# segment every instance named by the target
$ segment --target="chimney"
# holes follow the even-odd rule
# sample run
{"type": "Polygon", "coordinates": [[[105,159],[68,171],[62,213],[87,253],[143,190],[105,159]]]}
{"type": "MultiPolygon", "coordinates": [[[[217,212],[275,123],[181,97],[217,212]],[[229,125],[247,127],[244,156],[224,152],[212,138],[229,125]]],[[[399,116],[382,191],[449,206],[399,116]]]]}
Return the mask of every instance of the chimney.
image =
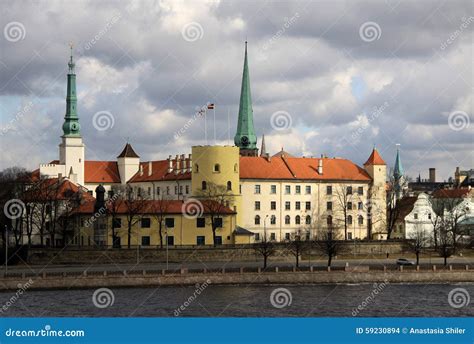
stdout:
{"type": "Polygon", "coordinates": [[[322,175],[323,173],[323,162],[322,157],[320,160],[319,158],[318,167],[318,174],[322,175]]]}
{"type": "Polygon", "coordinates": [[[167,160],[168,160],[168,168],[167,172],[170,173],[173,171],[173,163],[171,157],[171,156],[170,154],[167,160]]]}
{"type": "Polygon", "coordinates": [[[190,154],[188,154],[188,165],[187,172],[191,172],[192,170],[192,155],[190,154]]]}
{"type": "Polygon", "coordinates": [[[429,180],[431,183],[435,183],[436,181],[436,169],[434,168],[429,168],[429,180]]]}
{"type": "Polygon", "coordinates": [[[149,161],[148,168],[148,176],[151,176],[152,174],[152,161],[149,161]]]}
{"type": "Polygon", "coordinates": [[[181,168],[181,174],[184,174],[186,171],[186,161],[185,156],[183,153],[181,156],[182,165],[181,168]]]}
{"type": "Polygon", "coordinates": [[[176,161],[175,174],[178,174],[180,169],[180,156],[178,155],[176,155],[175,159],[176,161]]]}
{"type": "Polygon", "coordinates": [[[143,166],[144,165],[140,164],[139,171],[139,175],[142,176],[143,176],[143,166]]]}

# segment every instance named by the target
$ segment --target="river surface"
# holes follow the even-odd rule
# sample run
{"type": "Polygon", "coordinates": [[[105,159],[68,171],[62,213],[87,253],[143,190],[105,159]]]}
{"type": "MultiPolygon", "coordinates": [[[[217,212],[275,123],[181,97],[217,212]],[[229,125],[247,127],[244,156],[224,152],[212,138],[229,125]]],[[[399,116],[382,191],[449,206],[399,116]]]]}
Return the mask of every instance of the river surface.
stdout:
{"type": "Polygon", "coordinates": [[[204,285],[199,286],[144,288],[110,288],[112,294],[98,290],[94,300],[95,289],[39,291],[27,290],[11,303],[14,292],[0,292],[0,301],[1,317],[87,317],[172,317],[177,316],[196,317],[378,317],[445,317],[474,316],[474,284],[409,284],[299,285],[204,285]],[[457,288],[457,306],[461,303],[464,307],[456,308],[451,306],[448,300],[449,293],[457,288]],[[472,301],[468,305],[466,298],[472,301]]]}

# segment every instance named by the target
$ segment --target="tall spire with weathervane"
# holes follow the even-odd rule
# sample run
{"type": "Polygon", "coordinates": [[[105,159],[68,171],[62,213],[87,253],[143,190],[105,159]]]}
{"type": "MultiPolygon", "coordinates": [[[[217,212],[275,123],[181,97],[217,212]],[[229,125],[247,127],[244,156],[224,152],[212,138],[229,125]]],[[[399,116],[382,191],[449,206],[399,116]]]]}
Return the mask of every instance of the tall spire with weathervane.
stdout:
{"type": "Polygon", "coordinates": [[[64,118],[63,131],[63,136],[68,137],[81,137],[79,119],[77,113],[77,106],[76,83],[75,64],[73,58],[73,46],[71,42],[70,47],[70,59],[68,65],[69,70],[67,76],[67,85],[66,108],[66,113],[64,118]]]}
{"type": "Polygon", "coordinates": [[[400,156],[400,144],[397,144],[397,151],[395,163],[393,173],[394,186],[395,190],[396,199],[398,199],[402,198],[404,190],[405,182],[404,176],[404,172],[400,156]]]}
{"type": "Polygon", "coordinates": [[[240,154],[244,156],[258,156],[257,139],[255,133],[253,119],[253,113],[251,95],[247,51],[247,40],[245,43],[245,54],[242,81],[239,108],[237,132],[233,140],[236,146],[240,147],[240,154]]]}

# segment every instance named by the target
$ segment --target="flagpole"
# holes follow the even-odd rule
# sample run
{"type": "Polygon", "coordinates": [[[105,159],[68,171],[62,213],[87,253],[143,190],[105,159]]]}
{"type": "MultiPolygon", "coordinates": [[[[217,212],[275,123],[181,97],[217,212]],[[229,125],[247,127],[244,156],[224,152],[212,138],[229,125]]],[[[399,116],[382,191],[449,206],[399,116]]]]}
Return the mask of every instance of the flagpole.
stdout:
{"type": "Polygon", "coordinates": [[[206,146],[208,144],[207,135],[207,109],[204,110],[205,127],[205,142],[206,146]]]}
{"type": "Polygon", "coordinates": [[[214,128],[214,145],[216,145],[216,124],[215,109],[215,102],[213,108],[213,112],[214,128]]]}
{"type": "Polygon", "coordinates": [[[230,110],[228,106],[228,115],[227,113],[228,117],[227,115],[228,119],[227,117],[228,121],[228,145],[230,145],[230,110]]]}

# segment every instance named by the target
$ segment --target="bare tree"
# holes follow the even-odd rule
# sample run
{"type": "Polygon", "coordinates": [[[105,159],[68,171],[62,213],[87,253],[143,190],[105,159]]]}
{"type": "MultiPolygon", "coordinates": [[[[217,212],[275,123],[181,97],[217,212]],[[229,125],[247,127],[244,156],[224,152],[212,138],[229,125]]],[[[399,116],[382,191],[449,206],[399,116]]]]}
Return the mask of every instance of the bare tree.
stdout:
{"type": "Polygon", "coordinates": [[[452,234],[449,230],[450,225],[443,220],[440,224],[439,229],[439,237],[438,252],[440,256],[444,258],[444,266],[447,266],[447,262],[448,258],[452,256],[455,252],[454,247],[454,242],[452,234]]]}
{"type": "Polygon", "coordinates": [[[163,248],[163,228],[166,216],[167,216],[169,207],[170,204],[168,199],[167,199],[162,195],[160,195],[158,200],[153,201],[152,208],[153,217],[155,218],[158,223],[158,232],[160,240],[160,248],[163,248]]]}
{"type": "Polygon", "coordinates": [[[427,234],[425,229],[420,224],[416,224],[415,227],[415,231],[411,233],[408,237],[409,241],[408,240],[408,245],[413,252],[415,253],[416,257],[416,265],[419,265],[419,257],[423,250],[427,245],[429,240],[429,236],[427,234]]]}
{"type": "Polygon", "coordinates": [[[332,262],[333,257],[342,252],[343,248],[342,249],[341,237],[338,232],[338,229],[332,224],[328,224],[327,228],[318,231],[317,240],[314,245],[328,258],[327,266],[330,267],[332,262]]]}
{"type": "Polygon", "coordinates": [[[209,182],[204,189],[199,191],[196,196],[202,201],[203,211],[208,216],[212,230],[213,236],[213,243],[215,247],[217,245],[216,238],[216,232],[222,222],[222,216],[226,213],[227,209],[234,203],[234,196],[228,187],[209,182]]]}
{"type": "Polygon", "coordinates": [[[263,257],[263,269],[267,269],[268,258],[275,254],[276,250],[275,244],[271,241],[268,240],[265,230],[263,240],[257,243],[253,244],[254,250],[263,257]]]}
{"type": "Polygon", "coordinates": [[[335,219],[338,223],[343,225],[344,231],[344,240],[347,240],[348,236],[347,237],[348,227],[348,214],[354,205],[352,203],[352,199],[353,193],[352,186],[348,186],[344,184],[339,184],[335,189],[336,209],[334,209],[333,214],[335,214],[335,219]]]}
{"type": "Polygon", "coordinates": [[[302,232],[301,230],[297,230],[296,232],[292,234],[291,241],[288,247],[289,252],[295,257],[295,265],[298,269],[299,265],[299,260],[302,255],[305,252],[310,248],[310,241],[304,240],[303,240],[302,236],[302,232]]]}

